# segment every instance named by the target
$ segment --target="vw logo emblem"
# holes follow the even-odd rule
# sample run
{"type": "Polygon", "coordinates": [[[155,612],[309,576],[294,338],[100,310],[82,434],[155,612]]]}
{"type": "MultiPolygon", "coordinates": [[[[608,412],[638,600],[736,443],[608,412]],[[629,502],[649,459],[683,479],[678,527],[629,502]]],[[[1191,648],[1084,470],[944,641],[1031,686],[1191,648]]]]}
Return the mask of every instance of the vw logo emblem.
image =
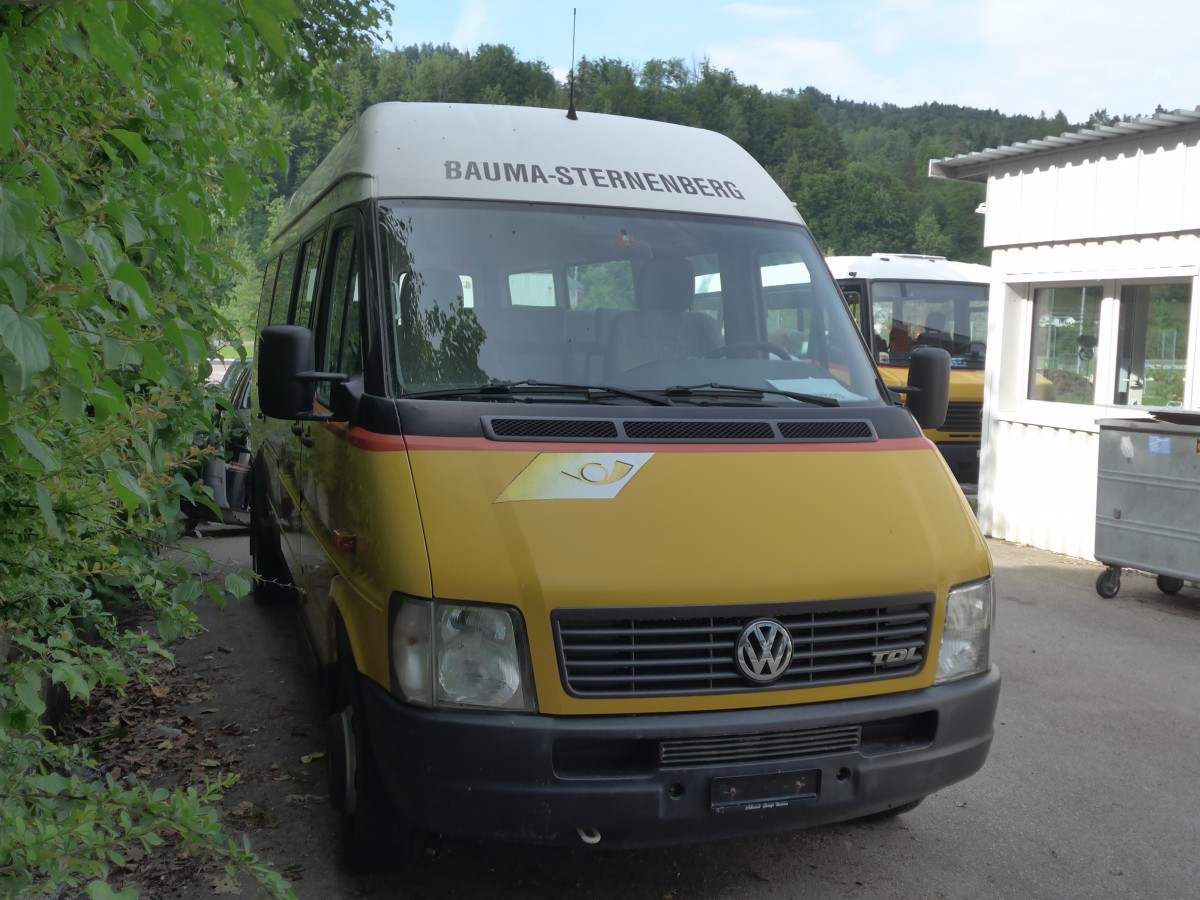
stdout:
{"type": "Polygon", "coordinates": [[[745,677],[758,684],[772,683],[783,675],[791,662],[793,654],[793,644],[790,634],[784,625],[773,619],[760,619],[752,622],[745,627],[738,638],[735,652],[738,668],[745,677]]]}

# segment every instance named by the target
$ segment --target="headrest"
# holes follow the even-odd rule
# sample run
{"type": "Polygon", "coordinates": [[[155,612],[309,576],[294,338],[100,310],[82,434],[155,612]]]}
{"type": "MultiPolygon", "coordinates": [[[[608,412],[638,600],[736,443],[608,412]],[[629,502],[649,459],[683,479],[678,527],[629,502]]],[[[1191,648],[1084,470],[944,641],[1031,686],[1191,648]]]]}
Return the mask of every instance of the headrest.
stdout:
{"type": "Polygon", "coordinates": [[[690,263],[685,257],[653,257],[644,262],[638,274],[636,297],[638,307],[643,310],[661,310],[684,311],[690,308],[695,296],[695,275],[690,263]]]}
{"type": "Polygon", "coordinates": [[[945,313],[939,310],[935,310],[928,313],[926,320],[926,330],[945,331],[946,319],[945,313]]]}

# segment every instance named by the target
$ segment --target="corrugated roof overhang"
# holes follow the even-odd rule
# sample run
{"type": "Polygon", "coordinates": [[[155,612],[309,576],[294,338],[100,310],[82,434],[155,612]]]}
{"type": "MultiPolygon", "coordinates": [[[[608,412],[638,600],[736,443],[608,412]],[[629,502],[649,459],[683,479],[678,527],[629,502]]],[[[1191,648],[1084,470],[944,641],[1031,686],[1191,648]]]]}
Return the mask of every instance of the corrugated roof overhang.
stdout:
{"type": "Polygon", "coordinates": [[[940,159],[929,160],[929,177],[963,181],[985,182],[992,166],[1017,157],[1028,157],[1040,154],[1051,153],[1082,144],[1116,139],[1159,130],[1186,127],[1200,123],[1200,106],[1193,111],[1183,110],[1156,113],[1151,116],[1112,125],[1099,125],[1089,129],[1052,136],[940,159]]]}

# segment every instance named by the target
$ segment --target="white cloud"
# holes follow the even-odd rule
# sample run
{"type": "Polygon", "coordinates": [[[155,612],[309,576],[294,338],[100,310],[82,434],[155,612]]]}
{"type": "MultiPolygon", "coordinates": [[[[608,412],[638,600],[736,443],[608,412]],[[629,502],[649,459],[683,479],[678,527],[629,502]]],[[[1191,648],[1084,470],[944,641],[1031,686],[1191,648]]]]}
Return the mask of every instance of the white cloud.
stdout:
{"type": "Polygon", "coordinates": [[[462,4],[459,16],[450,37],[449,43],[456,48],[468,50],[473,52],[479,44],[485,42],[483,36],[488,28],[486,4],[481,0],[466,0],[462,4]]]}
{"type": "Polygon", "coordinates": [[[803,10],[792,7],[784,7],[761,4],[739,2],[723,6],[721,10],[735,17],[758,23],[776,22],[805,15],[803,10]]]}
{"type": "Polygon", "coordinates": [[[961,57],[957,91],[964,99],[955,102],[1012,112],[1053,114],[1061,109],[1071,121],[1082,121],[1100,107],[1114,115],[1143,115],[1152,113],[1157,103],[1169,108],[1190,107],[1199,102],[1200,64],[1193,46],[1195,25],[1200,24],[1200,10],[1193,0],[1142,0],[1135,8],[1120,0],[1090,0],[1084,7],[1071,0],[1007,0],[1003,3],[953,7],[959,13],[954,20],[968,53],[961,57]]]}
{"type": "MultiPolygon", "coordinates": [[[[866,102],[889,102],[904,106],[932,102],[996,109],[1008,114],[1052,115],[1061,109],[1072,122],[1083,122],[1095,109],[1106,108],[1111,115],[1151,114],[1156,106],[1193,108],[1200,100],[1200,56],[1191,45],[1200,19],[1200,6],[1193,0],[1143,0],[1136,10],[1123,0],[1092,0],[1082,8],[1076,0],[1012,0],[974,4],[953,0],[877,0],[869,4],[842,5],[838,12],[805,21],[821,28],[792,38],[788,22],[758,21],[754,27],[760,36],[711,46],[706,54],[716,67],[733,70],[741,81],[772,91],[813,86],[825,93],[866,102]]],[[[725,8],[730,12],[780,8],[738,3],[725,8]]]]}
{"type": "Polygon", "coordinates": [[[789,88],[801,89],[811,85],[823,91],[857,99],[866,95],[877,96],[877,79],[862,63],[858,55],[849,47],[835,42],[784,37],[747,40],[736,44],[711,46],[705,53],[714,67],[734,71],[740,82],[754,84],[767,91],[777,92],[789,88]]]}

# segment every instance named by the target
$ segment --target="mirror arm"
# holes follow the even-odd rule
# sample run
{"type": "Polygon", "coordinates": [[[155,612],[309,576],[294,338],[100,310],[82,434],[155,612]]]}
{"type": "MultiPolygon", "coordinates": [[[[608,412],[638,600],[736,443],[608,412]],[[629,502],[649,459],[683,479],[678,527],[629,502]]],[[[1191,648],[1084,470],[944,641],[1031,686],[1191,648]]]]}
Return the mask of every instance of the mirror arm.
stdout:
{"type": "Polygon", "coordinates": [[[312,381],[336,383],[343,383],[349,381],[349,375],[341,373],[310,371],[297,372],[295,376],[298,380],[307,381],[312,381]]]}

